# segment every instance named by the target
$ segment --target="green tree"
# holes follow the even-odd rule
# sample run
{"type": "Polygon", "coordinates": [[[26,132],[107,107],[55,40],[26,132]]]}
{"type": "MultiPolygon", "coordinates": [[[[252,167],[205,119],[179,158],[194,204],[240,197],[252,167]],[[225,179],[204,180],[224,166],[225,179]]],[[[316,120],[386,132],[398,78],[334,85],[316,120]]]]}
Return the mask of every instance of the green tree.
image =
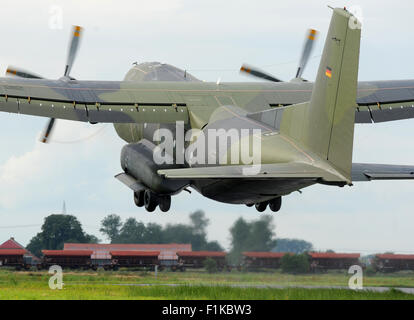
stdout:
{"type": "Polygon", "coordinates": [[[195,239],[192,226],[187,225],[183,224],[167,224],[163,231],[165,241],[168,243],[190,243],[193,245],[193,250],[198,250],[194,248],[200,246],[200,239],[195,239]]]}
{"type": "Polygon", "coordinates": [[[313,247],[312,243],[303,240],[295,239],[283,239],[277,238],[277,243],[276,247],[271,251],[278,252],[288,252],[292,253],[299,254],[312,251],[313,247]]]}
{"type": "Polygon", "coordinates": [[[304,273],[308,272],[310,268],[309,259],[307,254],[287,254],[283,256],[281,260],[281,264],[282,272],[296,274],[304,273]]]}
{"type": "Polygon", "coordinates": [[[248,251],[271,251],[276,245],[276,241],[274,238],[275,233],[274,232],[273,217],[268,215],[263,215],[259,220],[253,221],[250,225],[250,234],[248,240],[248,251]]]}
{"type": "Polygon", "coordinates": [[[250,236],[250,226],[241,216],[233,225],[230,229],[231,245],[231,249],[229,257],[230,261],[236,264],[239,264],[241,260],[241,255],[243,251],[248,251],[248,240],[250,236]]]}
{"type": "Polygon", "coordinates": [[[206,234],[206,228],[209,224],[209,219],[205,217],[205,213],[200,210],[198,210],[190,214],[190,217],[191,223],[193,227],[193,232],[197,234],[206,234]]]}
{"type": "Polygon", "coordinates": [[[143,243],[144,237],[146,231],[146,227],[145,226],[142,222],[138,222],[135,218],[128,218],[124,223],[121,228],[119,236],[117,239],[117,243],[143,243]]]}
{"type": "Polygon", "coordinates": [[[41,255],[41,251],[42,249],[46,249],[43,244],[42,237],[42,233],[37,233],[30,241],[26,248],[29,251],[35,255],[39,257],[41,255]]]}
{"type": "Polygon", "coordinates": [[[208,242],[207,237],[207,233],[206,229],[210,221],[206,217],[203,211],[199,210],[189,215],[191,224],[169,224],[163,228],[161,225],[154,223],[149,223],[146,225],[138,221],[134,218],[129,218],[123,224],[120,217],[116,215],[109,215],[102,220],[100,231],[113,243],[190,243],[195,251],[203,250],[214,251],[223,251],[223,249],[217,241],[208,242]]]}
{"type": "Polygon", "coordinates": [[[163,231],[162,226],[158,224],[154,223],[151,223],[147,224],[143,238],[143,242],[146,243],[165,243],[163,231]]]}
{"type": "Polygon", "coordinates": [[[216,273],[217,271],[217,264],[215,260],[211,258],[208,258],[203,261],[203,263],[204,267],[208,273],[216,273]]]}
{"type": "Polygon", "coordinates": [[[111,214],[107,216],[101,221],[101,227],[99,231],[105,235],[111,242],[114,242],[119,237],[120,229],[122,226],[121,217],[115,214],[111,214]]]}
{"type": "Polygon", "coordinates": [[[206,229],[210,222],[208,218],[205,217],[204,211],[198,210],[190,214],[191,225],[192,229],[192,238],[191,243],[194,251],[200,250],[213,251],[223,251],[223,249],[217,241],[213,241],[209,242],[207,239],[207,231],[206,229]]]}
{"type": "Polygon", "coordinates": [[[231,249],[229,257],[231,263],[237,264],[241,263],[242,251],[269,251],[276,246],[275,234],[274,231],[273,218],[270,216],[263,216],[259,219],[251,222],[247,222],[241,217],[237,220],[230,229],[231,245],[231,249]]]}
{"type": "Polygon", "coordinates": [[[203,250],[210,251],[224,251],[223,247],[216,241],[209,241],[211,242],[207,242],[204,247],[203,250]]]}
{"type": "Polygon", "coordinates": [[[41,249],[57,250],[62,249],[65,242],[86,243],[94,243],[99,242],[99,239],[92,235],[89,235],[84,232],[80,223],[74,215],[54,214],[45,218],[44,222],[41,229],[42,231],[32,238],[27,247],[27,249],[36,255],[41,255],[41,249]]]}
{"type": "Polygon", "coordinates": [[[85,234],[85,242],[88,243],[99,243],[100,241],[100,239],[94,235],[90,234],[85,234]]]}

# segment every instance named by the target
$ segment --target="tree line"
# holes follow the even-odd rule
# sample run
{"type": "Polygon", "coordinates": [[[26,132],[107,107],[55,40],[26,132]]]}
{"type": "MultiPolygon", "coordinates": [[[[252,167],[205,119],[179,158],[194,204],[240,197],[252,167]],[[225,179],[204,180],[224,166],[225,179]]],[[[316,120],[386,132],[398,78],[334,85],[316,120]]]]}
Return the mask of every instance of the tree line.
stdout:
{"type": "Polygon", "coordinates": [[[190,220],[190,224],[168,224],[164,227],[156,223],[149,223],[145,225],[143,222],[138,221],[134,218],[128,218],[124,223],[119,216],[114,214],[109,215],[102,220],[100,231],[103,234],[109,239],[111,243],[175,243],[191,243],[193,250],[198,251],[204,250],[209,251],[223,251],[222,246],[216,241],[207,241],[207,228],[210,220],[206,218],[204,212],[200,210],[194,212],[189,215],[190,220]]]}
{"type": "MultiPolygon", "coordinates": [[[[219,241],[209,241],[207,237],[207,228],[210,222],[203,211],[199,210],[189,214],[190,223],[186,224],[168,224],[164,226],[156,223],[144,223],[132,217],[122,221],[121,217],[115,214],[108,215],[101,221],[100,231],[112,244],[135,243],[191,243],[193,251],[225,251],[219,241]]],[[[276,239],[275,229],[272,216],[264,215],[255,220],[247,221],[241,217],[234,222],[229,231],[230,235],[230,243],[229,258],[231,263],[238,265],[241,261],[243,251],[274,251],[300,253],[312,250],[312,244],[303,240],[291,239],[276,239]]],[[[85,232],[77,218],[72,215],[54,214],[45,218],[41,231],[32,238],[26,248],[34,254],[40,256],[43,249],[56,250],[63,249],[64,243],[97,243],[101,241],[95,236],[85,232]]]]}

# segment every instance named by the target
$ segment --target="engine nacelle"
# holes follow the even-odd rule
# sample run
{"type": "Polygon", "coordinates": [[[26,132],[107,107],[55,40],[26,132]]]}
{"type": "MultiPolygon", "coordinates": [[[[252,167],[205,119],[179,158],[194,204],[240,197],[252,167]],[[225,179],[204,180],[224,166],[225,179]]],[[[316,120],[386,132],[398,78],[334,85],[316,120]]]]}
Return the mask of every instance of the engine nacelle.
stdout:
{"type": "Polygon", "coordinates": [[[159,194],[174,194],[180,191],[190,183],[186,180],[174,180],[166,179],[157,174],[157,171],[161,169],[171,169],[184,167],[182,165],[170,164],[157,164],[154,160],[153,153],[156,146],[148,140],[144,139],[137,143],[125,145],[122,149],[121,154],[121,167],[127,174],[133,177],[152,191],[159,194]]]}

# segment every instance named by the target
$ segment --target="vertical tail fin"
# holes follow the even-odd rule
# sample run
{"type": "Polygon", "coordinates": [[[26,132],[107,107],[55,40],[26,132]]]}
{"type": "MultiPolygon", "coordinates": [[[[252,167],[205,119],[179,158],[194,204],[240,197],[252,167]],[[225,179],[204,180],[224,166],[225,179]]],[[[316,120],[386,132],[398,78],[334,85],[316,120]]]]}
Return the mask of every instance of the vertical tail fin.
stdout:
{"type": "Polygon", "coordinates": [[[302,139],[304,144],[322,158],[327,160],[351,182],[352,153],[353,147],[354,125],[359,58],[360,40],[361,32],[358,20],[344,9],[334,9],[333,15],[320,64],[311,99],[304,122],[302,139]]]}

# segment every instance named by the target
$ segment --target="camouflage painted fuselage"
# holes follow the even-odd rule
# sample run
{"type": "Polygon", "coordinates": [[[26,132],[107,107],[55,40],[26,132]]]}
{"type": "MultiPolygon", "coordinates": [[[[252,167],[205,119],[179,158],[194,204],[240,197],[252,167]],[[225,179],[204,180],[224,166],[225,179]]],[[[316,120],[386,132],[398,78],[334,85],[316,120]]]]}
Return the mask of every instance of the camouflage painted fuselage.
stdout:
{"type": "MultiPolygon", "coordinates": [[[[357,84],[360,31],[347,26],[350,15],[346,10],[335,9],[329,33],[315,84],[298,79],[284,83],[211,83],[199,81],[191,75],[170,66],[154,63],[136,65],[127,75],[124,81],[79,81],[66,78],[56,80],[0,78],[0,111],[95,123],[114,123],[117,134],[128,143],[136,143],[143,139],[154,141],[154,132],[160,128],[167,128],[174,132],[177,121],[184,123],[185,130],[194,129],[260,129],[261,150],[260,161],[263,167],[257,179],[237,176],[224,179],[207,177],[190,179],[192,185],[204,195],[215,200],[231,203],[256,203],[272,199],[316,183],[323,183],[341,186],[351,184],[352,148],[354,123],[369,123],[410,118],[414,118],[414,80],[361,82],[357,84]],[[278,165],[278,175],[267,172],[266,165],[278,165]],[[329,74],[324,73],[329,68],[329,74]]],[[[226,152],[231,152],[231,145],[226,152]]]]}

